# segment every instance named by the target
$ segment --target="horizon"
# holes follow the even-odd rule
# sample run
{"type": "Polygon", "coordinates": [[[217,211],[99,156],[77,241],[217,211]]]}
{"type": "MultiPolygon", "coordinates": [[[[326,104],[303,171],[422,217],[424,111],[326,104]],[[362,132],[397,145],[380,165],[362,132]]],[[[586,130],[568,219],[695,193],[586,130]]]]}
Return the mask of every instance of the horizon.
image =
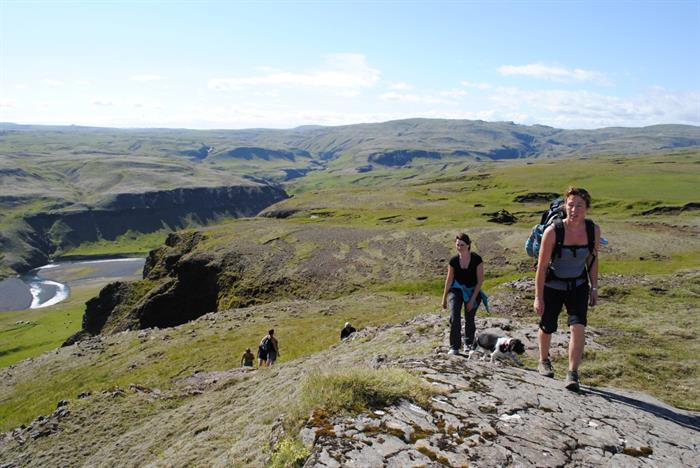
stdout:
{"type": "Polygon", "coordinates": [[[537,123],[529,124],[522,124],[511,121],[489,121],[477,119],[456,119],[438,118],[406,117],[408,118],[397,119],[380,122],[360,122],[348,124],[329,125],[309,124],[305,124],[294,127],[282,127],[278,128],[266,127],[222,128],[199,128],[177,127],[125,127],[90,125],[72,124],[41,124],[9,122],[0,121],[0,130],[8,130],[1,127],[6,125],[22,127],[57,127],[61,128],[65,127],[106,130],[133,130],[137,131],[144,130],[165,130],[202,131],[244,131],[267,130],[292,131],[305,127],[324,128],[335,128],[347,126],[362,125],[379,125],[410,120],[433,120],[481,122],[488,124],[510,124],[531,127],[536,126],[553,128],[558,130],[573,131],[591,131],[617,128],[632,129],[639,129],[657,126],[683,126],[696,127],[700,128],[700,124],[696,125],[690,124],[666,124],[662,123],[640,126],[617,126],[590,128],[563,128],[553,127],[537,123]]]}
{"type": "Polygon", "coordinates": [[[17,1],[0,2],[0,121],[22,125],[79,126],[124,129],[179,129],[202,130],[291,129],[303,126],[336,126],[378,123],[416,118],[501,122],[585,130],[614,127],[636,128],[664,124],[700,125],[700,2],[692,0],[629,2],[556,3],[537,1],[407,3],[383,2],[263,2],[259,3],[209,2],[194,4],[183,2],[112,3],[17,1]]]}

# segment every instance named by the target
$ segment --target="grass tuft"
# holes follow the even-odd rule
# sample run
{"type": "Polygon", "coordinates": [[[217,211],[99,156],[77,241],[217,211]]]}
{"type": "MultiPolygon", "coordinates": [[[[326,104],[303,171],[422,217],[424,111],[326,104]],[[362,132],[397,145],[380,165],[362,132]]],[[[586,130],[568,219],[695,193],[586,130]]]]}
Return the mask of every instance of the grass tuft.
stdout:
{"type": "Polygon", "coordinates": [[[382,408],[395,403],[402,399],[412,401],[419,405],[428,406],[431,398],[437,391],[412,374],[402,369],[386,369],[376,370],[368,368],[355,368],[344,371],[329,373],[314,373],[307,378],[303,385],[297,406],[290,411],[289,427],[295,429],[315,410],[331,416],[346,414],[357,414],[375,408],[382,408]]]}
{"type": "Polygon", "coordinates": [[[302,467],[306,459],[310,453],[309,449],[298,439],[286,437],[281,440],[275,447],[273,453],[270,465],[271,468],[293,468],[302,467]]]}

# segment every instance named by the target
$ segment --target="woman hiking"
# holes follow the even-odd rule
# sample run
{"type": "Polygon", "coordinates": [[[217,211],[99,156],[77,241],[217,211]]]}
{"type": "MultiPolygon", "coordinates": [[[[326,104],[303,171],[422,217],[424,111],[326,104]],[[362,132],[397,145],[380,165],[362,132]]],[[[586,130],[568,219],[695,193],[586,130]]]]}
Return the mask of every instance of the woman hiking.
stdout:
{"type": "Polygon", "coordinates": [[[565,218],[549,226],[544,232],[539,253],[535,284],[535,294],[534,307],[536,314],[540,317],[538,334],[539,350],[539,358],[538,373],[548,377],[553,377],[554,373],[549,356],[551,334],[557,330],[558,315],[566,304],[570,334],[568,353],[568,369],[565,387],[573,391],[579,391],[578,369],[583,355],[588,306],[595,306],[597,302],[598,270],[598,248],[600,244],[600,227],[585,218],[591,203],[591,197],[585,189],[570,186],[565,195],[565,218]]]}
{"type": "Polygon", "coordinates": [[[465,315],[464,342],[464,348],[465,352],[471,351],[476,330],[475,317],[478,306],[483,301],[488,311],[486,296],[481,290],[484,278],[483,261],[478,254],[471,252],[471,242],[469,236],[462,232],[455,237],[455,247],[458,254],[450,259],[447,272],[442,300],[442,308],[447,309],[449,304],[450,316],[450,349],[447,354],[457,355],[461,347],[461,310],[463,306],[465,315]]]}

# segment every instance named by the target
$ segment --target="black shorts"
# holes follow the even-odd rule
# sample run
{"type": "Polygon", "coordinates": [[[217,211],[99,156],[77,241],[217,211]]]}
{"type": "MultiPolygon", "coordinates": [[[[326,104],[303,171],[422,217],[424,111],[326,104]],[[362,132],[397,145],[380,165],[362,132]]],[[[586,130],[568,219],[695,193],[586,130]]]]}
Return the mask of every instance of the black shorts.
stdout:
{"type": "Polygon", "coordinates": [[[259,346],[258,351],[258,358],[262,360],[267,360],[268,356],[268,354],[266,350],[261,346],[259,346]]]}
{"type": "Polygon", "coordinates": [[[568,317],[567,323],[569,326],[577,324],[587,326],[587,313],[589,298],[589,287],[588,283],[584,283],[573,289],[568,291],[555,289],[545,286],[544,291],[544,312],[540,320],[539,326],[542,331],[548,334],[555,332],[558,327],[558,318],[564,304],[566,306],[568,317]]]}

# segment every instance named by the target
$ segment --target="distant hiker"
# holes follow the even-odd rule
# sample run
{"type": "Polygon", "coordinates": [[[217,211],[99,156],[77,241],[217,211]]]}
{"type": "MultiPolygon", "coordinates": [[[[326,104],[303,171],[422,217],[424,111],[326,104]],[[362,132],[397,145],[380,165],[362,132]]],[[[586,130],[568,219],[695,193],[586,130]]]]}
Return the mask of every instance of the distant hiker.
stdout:
{"type": "Polygon", "coordinates": [[[340,335],[341,340],[346,338],[350,336],[351,334],[356,332],[356,329],[348,322],[346,322],[344,326],[341,330],[340,335]]]}
{"type": "Polygon", "coordinates": [[[244,354],[242,355],[241,360],[241,366],[249,367],[253,367],[253,362],[255,357],[256,356],[252,353],[250,348],[247,348],[244,354]]]}
{"type": "Polygon", "coordinates": [[[569,364],[565,387],[570,390],[579,391],[578,368],[582,359],[584,347],[588,305],[595,306],[597,302],[598,268],[598,247],[600,243],[600,228],[591,221],[586,219],[586,214],[592,200],[588,192],[581,188],[570,187],[565,194],[565,218],[553,224],[544,231],[536,272],[534,310],[540,318],[538,335],[539,347],[539,358],[538,373],[548,377],[553,377],[554,373],[549,356],[551,334],[557,330],[557,321],[563,305],[566,305],[570,335],[568,356],[569,364]]]}
{"type": "Polygon", "coordinates": [[[258,347],[258,353],[257,351],[258,359],[258,367],[262,367],[267,365],[268,353],[269,338],[267,334],[261,341],[258,347]]]}
{"type": "Polygon", "coordinates": [[[442,302],[442,308],[447,309],[449,303],[450,317],[450,347],[449,354],[458,354],[461,347],[461,310],[464,305],[465,319],[465,342],[464,346],[465,352],[471,351],[476,330],[475,317],[477,309],[482,301],[488,311],[487,296],[480,290],[484,280],[483,261],[479,255],[471,252],[471,242],[467,234],[461,233],[455,237],[455,246],[458,254],[450,259],[446,277],[442,302]]]}
{"type": "Polygon", "coordinates": [[[268,366],[272,365],[280,354],[279,349],[278,340],[274,336],[274,329],[270,329],[265,337],[261,341],[259,348],[258,356],[261,361],[264,359],[264,363],[268,366]],[[266,356],[263,359],[262,355],[266,356]]]}

